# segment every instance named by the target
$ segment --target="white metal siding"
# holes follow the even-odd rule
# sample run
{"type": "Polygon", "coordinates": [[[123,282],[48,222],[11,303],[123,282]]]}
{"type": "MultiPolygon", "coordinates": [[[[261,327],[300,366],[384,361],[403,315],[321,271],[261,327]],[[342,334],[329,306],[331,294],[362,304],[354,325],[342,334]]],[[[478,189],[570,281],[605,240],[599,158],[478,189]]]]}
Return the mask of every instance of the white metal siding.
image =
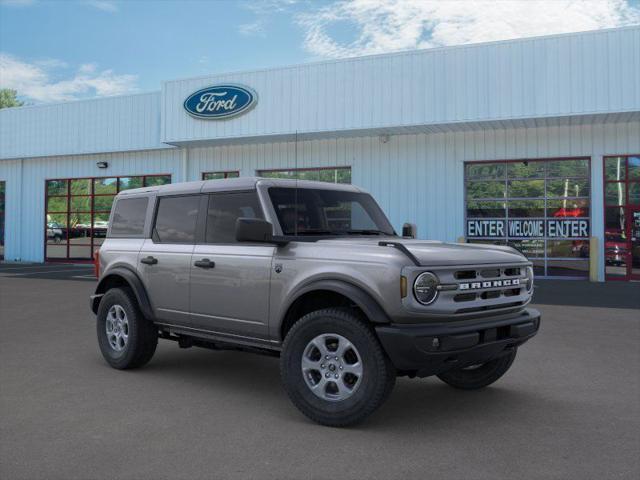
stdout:
{"type": "Polygon", "coordinates": [[[45,183],[46,179],[92,177],[103,177],[123,175],[163,174],[171,174],[173,182],[186,181],[182,174],[180,153],[177,149],[121,153],[28,159],[20,161],[0,161],[0,180],[6,180],[7,191],[6,196],[6,226],[5,259],[10,260],[20,259],[24,261],[40,262],[44,260],[43,255],[44,249],[45,183]],[[95,163],[99,161],[105,161],[109,163],[108,169],[98,169],[95,163]]]}
{"type": "Polygon", "coordinates": [[[167,146],[160,142],[160,92],[154,93],[27,107],[0,110],[0,158],[12,158],[109,152],[163,148],[167,146]]]}
{"type": "Polygon", "coordinates": [[[163,85],[162,104],[162,141],[172,143],[186,142],[300,133],[372,129],[537,118],[548,118],[603,113],[640,111],[640,26],[620,29],[473,45],[358,58],[259,71],[225,74],[167,82],[163,85]],[[259,100],[255,108],[245,115],[223,121],[210,121],[192,118],[183,109],[183,99],[200,88],[222,82],[247,84],[258,92],[259,100]]]}

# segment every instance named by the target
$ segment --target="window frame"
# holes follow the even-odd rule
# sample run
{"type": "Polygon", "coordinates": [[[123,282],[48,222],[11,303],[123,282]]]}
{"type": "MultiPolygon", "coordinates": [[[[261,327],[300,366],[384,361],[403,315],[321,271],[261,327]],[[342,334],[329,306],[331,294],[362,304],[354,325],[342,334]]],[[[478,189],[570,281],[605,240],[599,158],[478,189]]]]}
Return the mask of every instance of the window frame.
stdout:
{"type": "Polygon", "coordinates": [[[589,206],[589,212],[587,216],[571,217],[577,219],[588,219],[590,236],[593,234],[593,201],[592,160],[591,156],[569,156],[567,157],[557,157],[483,160],[463,162],[463,173],[462,186],[464,194],[463,200],[464,218],[463,229],[465,242],[472,243],[486,243],[508,245],[512,242],[527,240],[542,240],[544,255],[537,257],[531,257],[529,261],[542,267],[544,273],[539,277],[558,279],[581,279],[588,278],[588,271],[586,276],[564,275],[548,275],[550,262],[564,261],[573,262],[584,262],[590,258],[568,257],[550,257],[548,243],[561,240],[572,241],[588,241],[590,238],[578,238],[574,237],[560,238],[551,238],[546,235],[542,237],[517,238],[506,235],[502,237],[467,237],[467,220],[503,220],[507,226],[509,219],[541,219],[545,222],[555,217],[549,216],[549,201],[568,200],[587,201],[589,206]],[[589,187],[589,196],[550,197],[547,193],[547,181],[561,178],[573,180],[587,179],[589,187]],[[522,181],[542,180],[544,184],[543,197],[509,197],[508,183],[513,180],[522,181]],[[552,162],[569,161],[571,160],[582,160],[587,162],[586,175],[573,175],[564,177],[550,176],[546,166],[552,162]],[[475,198],[469,197],[467,190],[468,183],[487,182],[497,182],[504,182],[505,196],[500,198],[490,197],[475,198]],[[509,202],[516,201],[534,201],[541,199],[544,203],[545,217],[526,217],[509,215],[509,202]],[[470,202],[501,202],[505,204],[504,217],[468,217],[468,206],[470,202]],[[468,179],[467,165],[477,165],[480,164],[504,164],[504,175],[498,178],[468,179]],[[525,177],[509,176],[508,165],[523,162],[538,162],[544,164],[543,176],[525,177]]]}
{"type": "Polygon", "coordinates": [[[93,261],[92,257],[96,249],[101,246],[95,242],[94,222],[97,214],[107,214],[110,222],[110,214],[113,206],[108,210],[95,210],[95,197],[115,197],[120,191],[120,183],[122,178],[138,177],[142,178],[142,189],[146,186],[147,178],[168,177],[170,184],[173,179],[171,172],[152,174],[132,174],[93,176],[44,178],[44,203],[43,234],[43,257],[46,262],[55,262],[66,263],[71,262],[88,263],[93,261]],[[68,236],[71,208],[71,198],[80,198],[85,197],[90,198],[90,206],[89,210],[74,212],[83,215],[91,215],[91,224],[89,230],[91,240],[87,247],[91,252],[89,257],[70,257],[71,245],[68,236]],[[60,215],[65,215],[66,223],[64,230],[68,231],[65,241],[65,257],[47,257],[47,242],[47,218],[49,214],[60,215]],[[116,194],[104,193],[95,194],[95,180],[106,179],[117,178],[116,194]],[[90,180],[90,194],[71,195],[71,182],[77,180],[90,180]],[[61,181],[66,181],[65,194],[48,195],[48,182],[61,181]],[[49,198],[66,198],[66,210],[58,212],[49,211],[49,198]]]}

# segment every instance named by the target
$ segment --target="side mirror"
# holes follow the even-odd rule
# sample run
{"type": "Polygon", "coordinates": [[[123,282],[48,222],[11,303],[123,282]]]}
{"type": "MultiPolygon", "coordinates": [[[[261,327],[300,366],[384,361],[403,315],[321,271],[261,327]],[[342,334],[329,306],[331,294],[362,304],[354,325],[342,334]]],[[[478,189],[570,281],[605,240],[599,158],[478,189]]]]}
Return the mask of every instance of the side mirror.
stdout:
{"type": "Polygon", "coordinates": [[[244,242],[265,243],[286,244],[287,242],[280,237],[273,237],[273,227],[271,223],[261,219],[251,218],[241,218],[236,219],[236,240],[239,242],[244,242]]]}
{"type": "Polygon", "coordinates": [[[402,229],[402,237],[414,239],[417,238],[417,226],[414,224],[408,223],[404,223],[402,229]]]}

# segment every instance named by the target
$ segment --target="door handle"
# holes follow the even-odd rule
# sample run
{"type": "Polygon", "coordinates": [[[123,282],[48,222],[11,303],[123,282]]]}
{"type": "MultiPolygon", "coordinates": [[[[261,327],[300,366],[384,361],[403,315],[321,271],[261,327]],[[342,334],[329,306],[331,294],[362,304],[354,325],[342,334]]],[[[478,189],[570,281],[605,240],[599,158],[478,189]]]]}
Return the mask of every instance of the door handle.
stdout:
{"type": "Polygon", "coordinates": [[[140,260],[141,263],[148,265],[153,265],[158,263],[158,261],[155,257],[151,256],[148,256],[140,260]]]}
{"type": "Polygon", "coordinates": [[[199,260],[194,262],[194,266],[201,268],[209,269],[215,267],[215,262],[209,261],[211,260],[204,258],[206,259],[199,260]]]}

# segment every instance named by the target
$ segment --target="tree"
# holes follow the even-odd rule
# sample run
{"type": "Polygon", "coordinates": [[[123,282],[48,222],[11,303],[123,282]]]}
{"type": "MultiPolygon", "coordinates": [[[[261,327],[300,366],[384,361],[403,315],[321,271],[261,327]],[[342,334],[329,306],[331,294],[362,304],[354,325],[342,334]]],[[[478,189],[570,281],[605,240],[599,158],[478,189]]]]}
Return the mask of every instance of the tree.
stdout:
{"type": "Polygon", "coordinates": [[[4,108],[17,107],[24,105],[24,102],[17,99],[17,91],[10,89],[4,88],[0,90],[0,109],[4,108]]]}

